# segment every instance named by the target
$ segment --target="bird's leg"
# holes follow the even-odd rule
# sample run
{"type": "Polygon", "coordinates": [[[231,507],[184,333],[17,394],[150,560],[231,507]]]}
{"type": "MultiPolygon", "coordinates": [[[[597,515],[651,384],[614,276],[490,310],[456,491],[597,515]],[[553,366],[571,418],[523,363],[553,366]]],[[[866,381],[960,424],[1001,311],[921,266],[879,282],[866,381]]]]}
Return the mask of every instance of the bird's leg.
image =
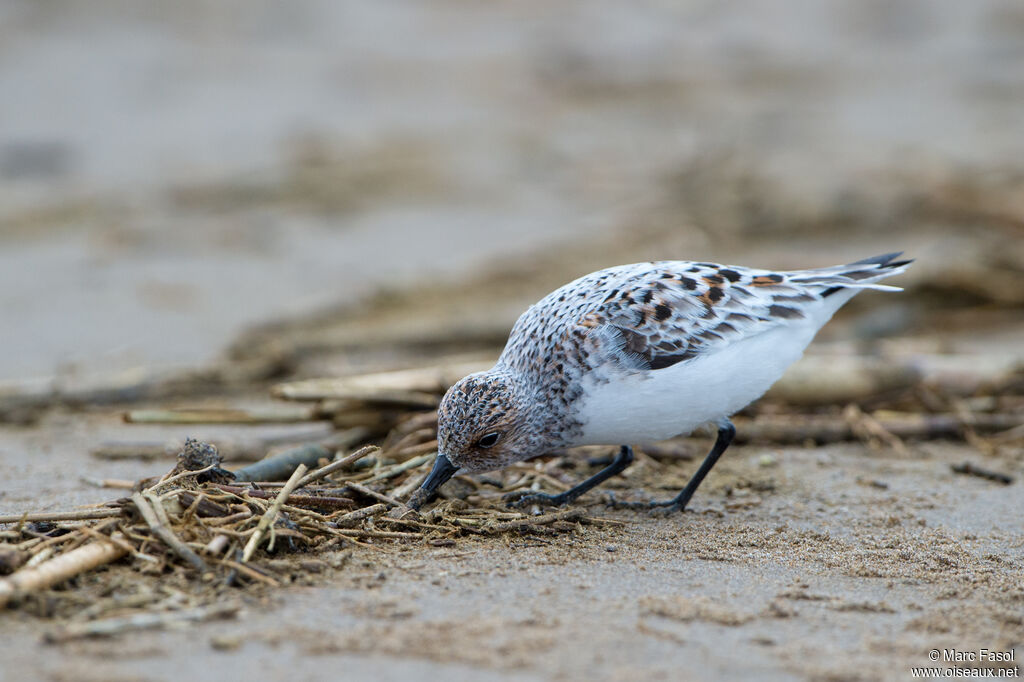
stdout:
{"type": "Polygon", "coordinates": [[[730,444],[735,436],[736,430],[734,425],[728,420],[724,420],[719,426],[715,443],[698,470],[677,497],[672,500],[666,505],[675,508],[680,511],[684,510],[696,490],[730,444]]]}
{"type": "Polygon", "coordinates": [[[661,502],[619,502],[612,497],[611,506],[629,509],[650,509],[654,507],[667,507],[672,511],[683,511],[698,487],[715,465],[718,460],[726,450],[736,433],[736,427],[727,419],[718,424],[718,435],[710,452],[680,494],[672,499],[661,502]]]}
{"type": "Polygon", "coordinates": [[[667,507],[674,511],[683,511],[701,483],[733,440],[736,432],[734,425],[727,418],[719,424],[716,441],[699,468],[682,491],[676,497],[666,501],[640,503],[618,502],[613,499],[612,504],[617,507],[638,508],[667,507]]]}
{"type": "Polygon", "coordinates": [[[516,491],[503,497],[509,506],[520,507],[536,504],[546,506],[560,506],[573,501],[583,494],[611,477],[620,473],[632,463],[634,456],[632,448],[627,445],[623,445],[610,464],[599,472],[572,488],[559,494],[555,495],[525,491],[516,491]]]}

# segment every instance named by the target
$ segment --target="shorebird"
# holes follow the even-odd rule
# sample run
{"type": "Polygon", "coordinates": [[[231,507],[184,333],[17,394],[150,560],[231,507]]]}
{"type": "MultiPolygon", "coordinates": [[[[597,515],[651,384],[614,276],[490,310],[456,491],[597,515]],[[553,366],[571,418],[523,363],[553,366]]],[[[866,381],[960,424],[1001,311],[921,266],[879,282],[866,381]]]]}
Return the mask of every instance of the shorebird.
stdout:
{"type": "Polygon", "coordinates": [[[633,459],[631,444],[685,434],[706,423],[718,427],[715,443],[685,488],[672,499],[648,504],[682,511],[736,434],[730,416],[762,395],[800,357],[817,332],[843,304],[865,289],[900,291],[878,281],[903,272],[911,262],[892,253],[844,265],[800,271],[773,271],[703,262],[665,261],[620,265],[588,274],[559,288],[529,308],[515,323],[503,352],[493,368],[464,377],[446,392],[438,411],[438,454],[432,470],[408,504],[418,509],[454,474],[491,471],[560,448],[591,444],[621,445],[610,465],[557,496],[533,492],[519,495],[514,504],[564,505],[627,468],[633,459]]]}

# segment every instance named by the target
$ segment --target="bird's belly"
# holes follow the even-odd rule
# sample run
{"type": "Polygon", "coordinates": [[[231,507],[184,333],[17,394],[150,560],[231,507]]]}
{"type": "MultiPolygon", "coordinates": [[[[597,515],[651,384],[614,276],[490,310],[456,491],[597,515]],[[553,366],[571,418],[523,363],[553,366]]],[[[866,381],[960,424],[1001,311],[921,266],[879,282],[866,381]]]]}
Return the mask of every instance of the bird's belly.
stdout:
{"type": "Polygon", "coordinates": [[[780,328],[734,343],[714,353],[663,369],[613,377],[604,381],[588,376],[584,377],[585,395],[578,401],[577,418],[582,423],[582,433],[576,444],[625,444],[663,439],[690,432],[701,425],[728,417],[762,395],[800,357],[818,329],[815,324],[780,328]]]}

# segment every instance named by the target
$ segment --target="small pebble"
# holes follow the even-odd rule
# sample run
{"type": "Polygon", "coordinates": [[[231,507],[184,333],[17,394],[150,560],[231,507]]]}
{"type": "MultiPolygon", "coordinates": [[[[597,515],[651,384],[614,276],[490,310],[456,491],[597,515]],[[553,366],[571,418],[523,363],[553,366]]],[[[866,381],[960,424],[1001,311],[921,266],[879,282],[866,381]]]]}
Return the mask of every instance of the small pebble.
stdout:
{"type": "Polygon", "coordinates": [[[239,649],[242,643],[242,637],[238,635],[230,635],[223,634],[219,635],[215,635],[210,638],[210,644],[212,648],[218,651],[233,651],[239,649]]]}
{"type": "Polygon", "coordinates": [[[325,562],[332,568],[337,569],[341,568],[348,562],[352,555],[352,551],[350,550],[330,552],[325,558],[325,562]]]}
{"type": "Polygon", "coordinates": [[[448,538],[438,538],[438,539],[429,540],[429,544],[436,547],[449,547],[457,545],[454,539],[448,538]]]}

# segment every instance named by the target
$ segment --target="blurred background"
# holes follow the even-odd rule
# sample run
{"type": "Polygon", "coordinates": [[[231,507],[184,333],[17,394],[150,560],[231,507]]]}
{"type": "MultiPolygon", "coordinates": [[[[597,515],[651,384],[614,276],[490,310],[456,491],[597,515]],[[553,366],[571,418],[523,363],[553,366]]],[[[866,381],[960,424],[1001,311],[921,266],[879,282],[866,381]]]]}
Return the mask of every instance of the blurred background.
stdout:
{"type": "Polygon", "coordinates": [[[0,376],[9,393],[133,386],[161,372],[247,361],[245,377],[293,372],[305,360],[305,374],[343,371],[371,360],[350,352],[317,363],[309,357],[362,340],[499,344],[518,311],[554,286],[600,267],[640,259],[708,259],[771,268],[823,266],[899,249],[920,260],[903,281],[912,296],[860,296],[862,336],[957,328],[1017,332],[1024,282],[1024,8],[1017,0],[761,2],[293,2],[149,3],[9,0],[0,5],[0,376]]]}
{"type": "MultiPolygon", "coordinates": [[[[437,441],[432,407],[446,385],[497,354],[518,314],[547,291],[598,268],[640,260],[688,259],[781,269],[829,266],[902,249],[916,261],[892,293],[866,292],[847,305],[770,394],[737,417],[741,439],[701,488],[697,514],[595,530],[549,538],[348,549],[317,589],[252,600],[238,621],[41,650],[38,620],[18,615],[0,622],[6,647],[0,679],[101,680],[204,678],[321,679],[340,670],[370,679],[533,680],[546,668],[558,679],[890,679],[926,662],[927,650],[1020,649],[1021,485],[1024,460],[1024,3],[1019,0],[736,0],[242,1],[0,0],[0,512],[12,515],[105,503],[167,468],[187,435],[218,445],[231,467],[298,444],[326,443],[339,452],[369,441],[390,447],[374,466],[414,466],[401,486],[425,474],[437,441]],[[298,405],[272,400],[304,388],[334,387],[298,405]],[[706,595],[711,612],[681,608],[683,595],[706,595]],[[398,386],[368,372],[412,367],[398,386]]],[[[124,595],[149,594],[165,609],[184,605],[169,571],[135,562],[42,598],[37,616],[63,601],[80,620],[113,613],[82,600],[91,593],[120,609],[109,576],[126,575],[124,595]]],[[[637,461],[618,484],[639,491],[678,490],[709,443],[701,437],[639,446],[637,461]]],[[[568,485],[601,460],[575,456],[540,459],[500,474],[509,485],[568,485]]]]}

